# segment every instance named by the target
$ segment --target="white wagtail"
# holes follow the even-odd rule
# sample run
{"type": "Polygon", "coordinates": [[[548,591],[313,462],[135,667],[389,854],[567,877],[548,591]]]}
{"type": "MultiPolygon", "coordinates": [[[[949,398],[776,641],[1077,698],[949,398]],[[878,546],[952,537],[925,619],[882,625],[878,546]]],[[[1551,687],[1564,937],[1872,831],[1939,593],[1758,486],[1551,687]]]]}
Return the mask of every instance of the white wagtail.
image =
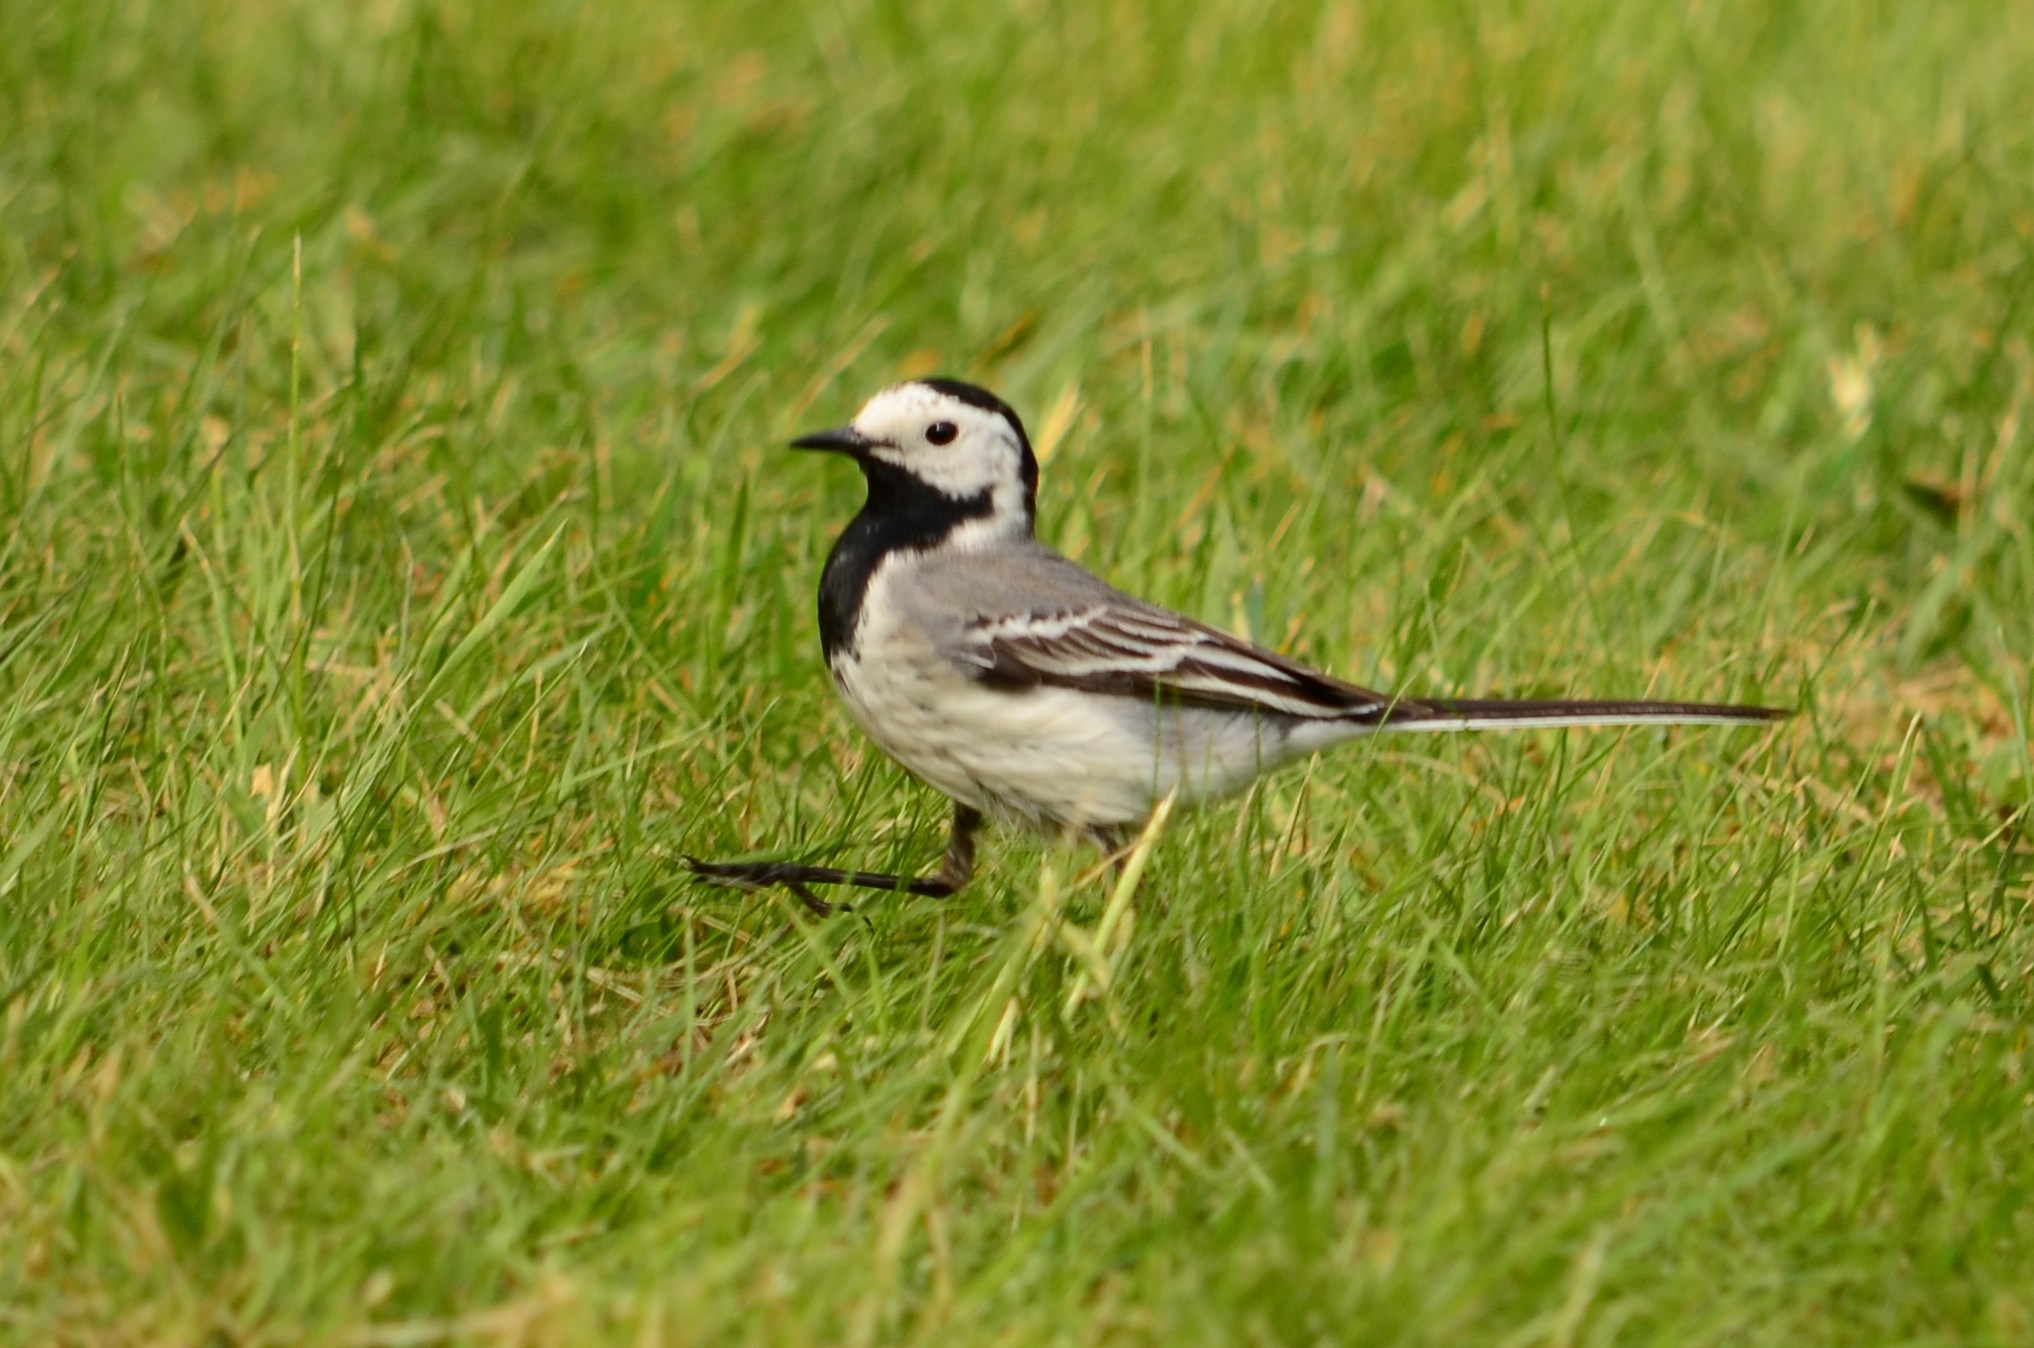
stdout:
{"type": "Polygon", "coordinates": [[[1767,707],[1646,701],[1529,701],[1400,697],[1354,686],[1209,626],[1122,593],[1033,537],[1038,465],[1018,415],[995,395],[965,382],[937,378],[905,382],[875,394],[848,425],[799,437],[793,447],[846,454],[866,477],[867,501],[832,549],[819,583],[818,616],[824,655],[835,686],[862,729],[891,757],[956,803],[948,848],[936,876],[917,878],[778,862],[688,862],[704,880],[748,887],[783,886],[820,914],[831,910],[807,886],[845,885],[942,897],[960,890],[972,876],[975,835],[986,818],[1087,839],[1111,851],[1171,792],[1188,801],[1236,790],[1266,771],[1346,740],[1381,731],[1444,731],[1512,727],[1769,723],[1790,713],[1767,707]]]}

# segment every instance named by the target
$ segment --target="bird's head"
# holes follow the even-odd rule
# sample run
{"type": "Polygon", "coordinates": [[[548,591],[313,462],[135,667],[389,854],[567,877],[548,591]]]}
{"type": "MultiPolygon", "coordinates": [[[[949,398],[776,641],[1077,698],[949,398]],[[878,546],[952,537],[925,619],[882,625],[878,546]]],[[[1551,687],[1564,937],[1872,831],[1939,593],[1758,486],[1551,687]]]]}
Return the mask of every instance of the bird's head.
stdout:
{"type": "Polygon", "coordinates": [[[1028,532],[1034,515],[1038,467],[1018,414],[999,398],[978,386],[951,379],[930,378],[899,383],[874,395],[847,425],[802,436],[790,442],[796,448],[844,453],[859,463],[869,484],[869,508],[951,509],[955,514],[986,519],[992,527],[1016,527],[1028,532]]]}

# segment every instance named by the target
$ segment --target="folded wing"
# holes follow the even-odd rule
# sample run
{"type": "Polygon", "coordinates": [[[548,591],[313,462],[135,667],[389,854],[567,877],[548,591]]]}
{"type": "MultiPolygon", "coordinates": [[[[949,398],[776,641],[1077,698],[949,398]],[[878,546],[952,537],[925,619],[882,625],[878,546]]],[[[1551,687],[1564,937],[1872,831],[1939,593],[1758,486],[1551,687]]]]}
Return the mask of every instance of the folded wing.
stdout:
{"type": "Polygon", "coordinates": [[[953,653],[983,681],[1003,687],[1054,686],[1139,698],[1161,703],[1313,719],[1381,718],[1392,705],[1389,697],[1333,678],[1228,634],[1150,605],[1103,600],[1083,607],[982,618],[970,623],[953,653]]]}
{"type": "Polygon", "coordinates": [[[1353,722],[1384,730],[1427,731],[1596,725],[1759,723],[1786,718],[1785,710],[1754,706],[1649,701],[1451,699],[1398,697],[1347,683],[1219,630],[1123,594],[1054,552],[1036,544],[1000,558],[996,568],[948,567],[916,577],[919,621],[957,668],[984,683],[1007,688],[1058,687],[1137,698],[1160,704],[1254,713],[1303,720],[1353,722]]]}

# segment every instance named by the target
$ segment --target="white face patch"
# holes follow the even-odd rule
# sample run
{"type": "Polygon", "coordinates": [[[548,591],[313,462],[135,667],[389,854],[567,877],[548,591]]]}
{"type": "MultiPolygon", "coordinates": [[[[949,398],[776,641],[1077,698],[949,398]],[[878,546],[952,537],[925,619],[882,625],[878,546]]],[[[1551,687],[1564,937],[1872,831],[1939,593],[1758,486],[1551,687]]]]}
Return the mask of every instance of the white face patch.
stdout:
{"type": "Polygon", "coordinates": [[[852,427],[875,444],[867,453],[906,472],[948,497],[962,501],[988,492],[995,521],[1024,520],[1028,517],[1028,494],[1024,479],[1024,448],[1017,429],[999,412],[970,404],[922,383],[908,382],[883,390],[868,401],[853,420],[852,427]]]}

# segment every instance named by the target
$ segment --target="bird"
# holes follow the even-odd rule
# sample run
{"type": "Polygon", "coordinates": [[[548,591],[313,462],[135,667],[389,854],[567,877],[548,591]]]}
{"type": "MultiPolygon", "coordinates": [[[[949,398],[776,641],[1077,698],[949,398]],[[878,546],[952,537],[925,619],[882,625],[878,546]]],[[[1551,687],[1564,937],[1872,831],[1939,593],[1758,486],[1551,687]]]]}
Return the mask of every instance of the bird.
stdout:
{"type": "Polygon", "coordinates": [[[830,679],[860,729],[891,758],[954,804],[947,848],[934,875],[909,876],[772,861],[685,861],[700,881],[752,889],[782,887],[817,915],[835,911],[811,887],[842,886],[946,898],[972,879],[978,834],[989,821],[1090,843],[1115,854],[1168,795],[1189,803],[1234,792],[1269,771],[1343,742],[1378,733],[1541,727],[1772,723],[1792,714],[1778,707],[1637,700],[1520,700],[1419,697],[1369,690],[1117,589],[1035,537],[1039,462],[1016,410],[990,391],[959,379],[912,378],[876,392],[846,425],[798,436],[790,447],[848,457],[865,477],[866,502],[834,543],[818,584],[818,634],[830,679]]]}

